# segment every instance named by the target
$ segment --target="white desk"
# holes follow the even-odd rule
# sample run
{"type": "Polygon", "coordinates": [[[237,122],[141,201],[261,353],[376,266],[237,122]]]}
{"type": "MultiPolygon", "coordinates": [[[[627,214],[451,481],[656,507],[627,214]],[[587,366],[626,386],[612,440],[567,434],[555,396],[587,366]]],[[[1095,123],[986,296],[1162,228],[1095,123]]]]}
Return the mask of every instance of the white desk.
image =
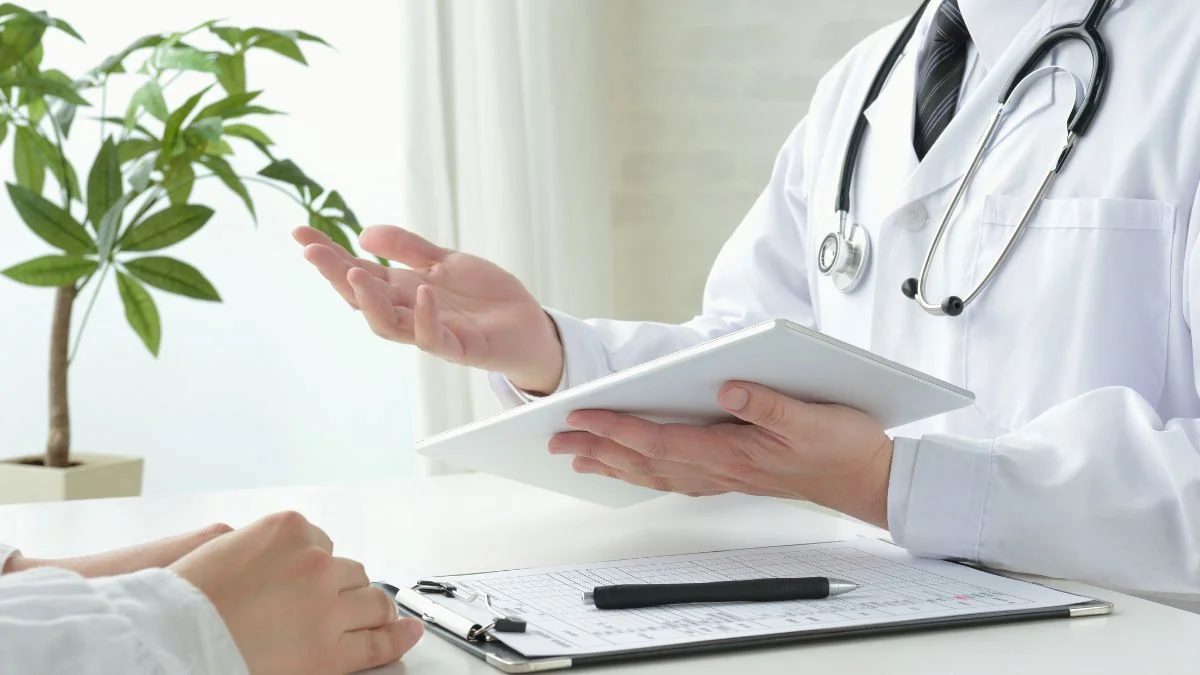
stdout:
{"type": "MultiPolygon", "coordinates": [[[[28,555],[48,557],[86,553],[173,534],[220,520],[236,527],[274,510],[297,509],[330,533],[337,553],[363,560],[372,578],[406,583],[420,576],[526,566],[828,540],[870,531],[866,527],[799,506],[736,496],[697,500],[672,496],[623,510],[610,510],[480,475],[444,477],[395,485],[260,490],[204,495],[0,507],[0,540],[21,547],[28,555]]],[[[953,675],[1103,673],[1196,673],[1200,659],[1200,615],[1073,583],[1053,583],[1059,588],[1112,600],[1117,608],[1113,616],[1004,625],[828,642],[650,662],[584,672],[648,675],[687,672],[697,675],[733,672],[761,675],[808,673],[897,673],[953,675]]],[[[494,675],[498,672],[430,634],[402,662],[381,672],[409,675],[494,675]]]]}

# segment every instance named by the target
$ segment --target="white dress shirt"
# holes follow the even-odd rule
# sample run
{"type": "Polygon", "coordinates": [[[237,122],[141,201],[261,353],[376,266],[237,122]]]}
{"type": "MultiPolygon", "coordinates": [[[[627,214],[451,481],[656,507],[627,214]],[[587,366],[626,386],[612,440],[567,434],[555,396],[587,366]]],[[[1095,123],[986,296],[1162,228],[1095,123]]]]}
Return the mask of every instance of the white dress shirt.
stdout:
{"type": "MultiPolygon", "coordinates": [[[[203,594],[173,572],[165,569],[152,569],[110,578],[86,579],[73,572],[48,567],[0,575],[0,674],[22,675],[247,675],[248,669],[218,612],[203,594]]],[[[0,571],[15,550],[0,545],[0,571]]]]}

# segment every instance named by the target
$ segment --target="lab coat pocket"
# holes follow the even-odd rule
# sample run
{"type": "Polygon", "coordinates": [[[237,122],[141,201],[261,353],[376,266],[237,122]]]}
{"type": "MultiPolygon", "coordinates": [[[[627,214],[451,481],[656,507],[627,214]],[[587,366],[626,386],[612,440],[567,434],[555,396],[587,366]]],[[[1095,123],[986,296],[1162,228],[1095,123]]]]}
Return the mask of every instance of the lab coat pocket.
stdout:
{"type": "MultiPolygon", "coordinates": [[[[1162,393],[1166,365],[1173,233],[1176,206],[1154,200],[1065,198],[1044,200],[1004,265],[965,314],[965,381],[977,398],[977,407],[993,423],[1007,429],[1018,428],[1057,404],[1094,389],[1110,386],[1130,387],[1153,404],[1162,393]]],[[[973,277],[979,280],[997,259],[1020,220],[1027,201],[1015,197],[992,195],[985,197],[973,277]]]]}

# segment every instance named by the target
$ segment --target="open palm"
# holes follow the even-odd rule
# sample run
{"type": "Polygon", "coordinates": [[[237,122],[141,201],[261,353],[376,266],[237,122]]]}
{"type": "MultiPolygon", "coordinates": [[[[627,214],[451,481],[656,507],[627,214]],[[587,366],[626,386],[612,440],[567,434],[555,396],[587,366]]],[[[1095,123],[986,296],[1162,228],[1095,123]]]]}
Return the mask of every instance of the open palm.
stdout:
{"type": "Polygon", "coordinates": [[[412,345],[448,361],[503,373],[520,386],[533,390],[553,390],[562,368],[562,350],[552,321],[517,277],[485,259],[441,247],[397,226],[373,226],[363,231],[359,243],[365,251],[407,267],[393,268],[355,257],[317,230],[305,226],[294,231],[295,240],[304,245],[304,254],[350,305],[360,310],[374,333],[386,339],[412,345]]]}

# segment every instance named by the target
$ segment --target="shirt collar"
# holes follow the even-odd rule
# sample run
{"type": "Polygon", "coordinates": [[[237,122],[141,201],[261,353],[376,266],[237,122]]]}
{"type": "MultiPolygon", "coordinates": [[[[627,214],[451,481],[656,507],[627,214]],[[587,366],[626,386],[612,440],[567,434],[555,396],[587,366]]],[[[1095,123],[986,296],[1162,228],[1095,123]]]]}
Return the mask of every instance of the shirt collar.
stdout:
{"type": "MultiPolygon", "coordinates": [[[[1048,0],[959,0],[959,5],[974,45],[986,67],[991,70],[1008,49],[1019,32],[1025,27],[1048,0]]],[[[930,20],[941,2],[931,2],[924,24],[927,32],[930,20]]]]}

